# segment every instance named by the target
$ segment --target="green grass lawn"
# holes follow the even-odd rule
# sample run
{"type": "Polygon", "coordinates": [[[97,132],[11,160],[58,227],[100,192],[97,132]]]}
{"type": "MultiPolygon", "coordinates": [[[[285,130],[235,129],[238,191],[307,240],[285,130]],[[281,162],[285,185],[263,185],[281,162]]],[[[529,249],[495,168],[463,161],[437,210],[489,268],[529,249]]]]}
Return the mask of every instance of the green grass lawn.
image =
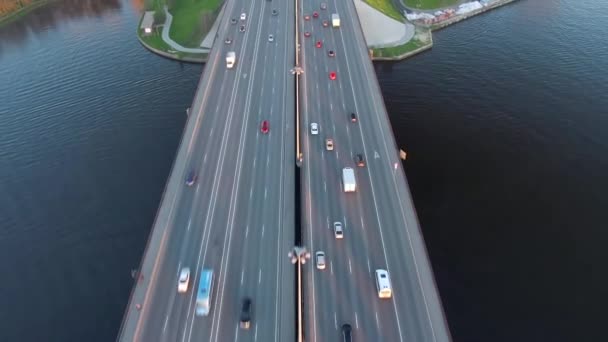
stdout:
{"type": "Polygon", "coordinates": [[[222,0],[173,0],[170,4],[170,11],[173,16],[173,20],[170,31],[170,37],[181,45],[187,47],[198,47],[207,32],[203,32],[201,23],[202,15],[206,12],[212,12],[218,9],[222,3],[222,0]]]}
{"type": "Polygon", "coordinates": [[[404,3],[408,6],[413,8],[424,9],[433,9],[445,7],[454,5],[458,4],[463,1],[457,0],[405,0],[404,3]]]}
{"type": "Polygon", "coordinates": [[[141,39],[147,44],[151,47],[157,49],[161,51],[166,51],[171,50],[171,47],[164,42],[161,35],[161,30],[159,27],[158,33],[154,33],[148,36],[142,35],[141,34],[141,39]]]}
{"type": "Polygon", "coordinates": [[[399,56],[404,54],[415,50],[429,43],[427,43],[414,39],[403,45],[392,47],[373,49],[374,57],[392,57],[399,56]]]}
{"type": "Polygon", "coordinates": [[[399,21],[403,22],[403,17],[399,11],[393,7],[391,0],[363,0],[372,7],[378,10],[388,16],[399,21]]]}

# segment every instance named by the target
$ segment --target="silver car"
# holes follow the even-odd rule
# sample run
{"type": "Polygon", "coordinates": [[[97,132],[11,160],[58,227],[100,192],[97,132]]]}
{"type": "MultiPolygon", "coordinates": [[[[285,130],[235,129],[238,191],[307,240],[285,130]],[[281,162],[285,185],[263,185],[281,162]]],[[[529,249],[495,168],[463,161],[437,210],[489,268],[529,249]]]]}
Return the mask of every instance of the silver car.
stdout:
{"type": "Polygon", "coordinates": [[[322,251],[318,251],[315,253],[316,265],[317,269],[318,269],[322,270],[326,268],[326,264],[325,253],[322,251]]]}
{"type": "Polygon", "coordinates": [[[313,122],[310,126],[311,135],[318,135],[319,131],[318,124],[313,122]]]}
{"type": "Polygon", "coordinates": [[[334,222],[334,230],[335,238],[338,239],[343,239],[344,234],[343,227],[341,222],[334,222]]]}
{"type": "Polygon", "coordinates": [[[268,37],[268,41],[270,42],[274,42],[274,37],[271,33],[268,37]]]}
{"type": "Polygon", "coordinates": [[[188,267],[184,267],[181,271],[179,276],[178,283],[178,293],[182,293],[187,292],[189,283],[190,274],[190,270],[188,267]]]}

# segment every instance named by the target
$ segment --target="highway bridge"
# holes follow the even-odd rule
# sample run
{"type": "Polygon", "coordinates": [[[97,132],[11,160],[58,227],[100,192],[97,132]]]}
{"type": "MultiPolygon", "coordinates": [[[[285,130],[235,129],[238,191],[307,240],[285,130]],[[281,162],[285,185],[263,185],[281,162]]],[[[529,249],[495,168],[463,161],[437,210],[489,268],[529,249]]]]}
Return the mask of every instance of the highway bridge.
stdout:
{"type": "Polygon", "coordinates": [[[320,0],[283,1],[275,0],[227,0],[215,43],[197,89],[177,155],[135,281],[118,336],[119,341],[341,341],[341,325],[350,324],[354,341],[450,341],[449,334],[391,127],[352,1],[320,0]],[[195,316],[197,289],[202,268],[214,270],[209,316],[195,316]],[[391,299],[379,299],[375,288],[374,269],[389,270],[394,294],[391,299]],[[343,167],[355,168],[357,192],[343,193],[339,176],[343,167]],[[238,327],[242,301],[245,297],[253,299],[252,321],[248,330],[238,327]],[[304,245],[313,256],[309,263],[293,265],[288,257],[295,244],[304,245]],[[178,277],[184,266],[190,269],[189,289],[178,294],[178,277]],[[315,267],[314,252],[323,250],[328,264],[323,271],[315,267]],[[344,225],[344,239],[336,240],[331,228],[336,220],[344,225]],[[341,15],[340,27],[323,26],[333,12],[341,15]],[[226,68],[225,55],[234,50],[237,62],[232,69],[226,68]],[[325,139],[334,139],[334,151],[326,150],[325,139]],[[357,167],[354,157],[360,153],[366,166],[357,167]],[[319,127],[316,135],[310,130],[313,121],[319,127]]]}

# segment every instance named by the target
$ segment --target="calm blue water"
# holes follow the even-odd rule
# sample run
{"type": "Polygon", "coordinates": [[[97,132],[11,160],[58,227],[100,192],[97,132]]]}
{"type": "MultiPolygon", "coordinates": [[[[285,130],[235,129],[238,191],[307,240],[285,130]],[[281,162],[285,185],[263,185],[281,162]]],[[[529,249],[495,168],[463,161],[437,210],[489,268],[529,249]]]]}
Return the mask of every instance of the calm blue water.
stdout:
{"type": "MultiPolygon", "coordinates": [[[[603,341],[604,308],[608,302],[607,250],[608,192],[608,43],[607,1],[525,0],[435,33],[433,50],[403,63],[378,65],[377,70],[399,144],[408,151],[407,172],[454,341],[603,341]]],[[[19,23],[0,29],[0,275],[0,341],[114,341],[131,287],[130,270],[138,265],[185,122],[185,110],[190,104],[203,66],[168,61],[146,52],[134,37],[141,1],[71,1],[42,9],[19,23]]]]}

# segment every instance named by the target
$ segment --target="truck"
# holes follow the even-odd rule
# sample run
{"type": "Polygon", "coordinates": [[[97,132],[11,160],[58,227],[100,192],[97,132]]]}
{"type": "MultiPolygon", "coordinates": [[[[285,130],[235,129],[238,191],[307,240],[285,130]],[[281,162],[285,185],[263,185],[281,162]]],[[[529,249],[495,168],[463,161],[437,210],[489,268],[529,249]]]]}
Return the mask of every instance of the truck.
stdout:
{"type": "Polygon", "coordinates": [[[356,190],[356,181],[354,171],[353,169],[349,167],[345,167],[342,171],[342,177],[343,189],[345,193],[348,192],[355,192],[356,190]]]}
{"type": "Polygon", "coordinates": [[[336,28],[340,26],[340,19],[338,14],[337,13],[333,13],[331,16],[332,22],[332,27],[336,28]]]}
{"type": "Polygon", "coordinates": [[[236,53],[233,51],[229,51],[231,52],[227,52],[226,59],[226,66],[228,69],[232,69],[236,61],[236,53]]]}

